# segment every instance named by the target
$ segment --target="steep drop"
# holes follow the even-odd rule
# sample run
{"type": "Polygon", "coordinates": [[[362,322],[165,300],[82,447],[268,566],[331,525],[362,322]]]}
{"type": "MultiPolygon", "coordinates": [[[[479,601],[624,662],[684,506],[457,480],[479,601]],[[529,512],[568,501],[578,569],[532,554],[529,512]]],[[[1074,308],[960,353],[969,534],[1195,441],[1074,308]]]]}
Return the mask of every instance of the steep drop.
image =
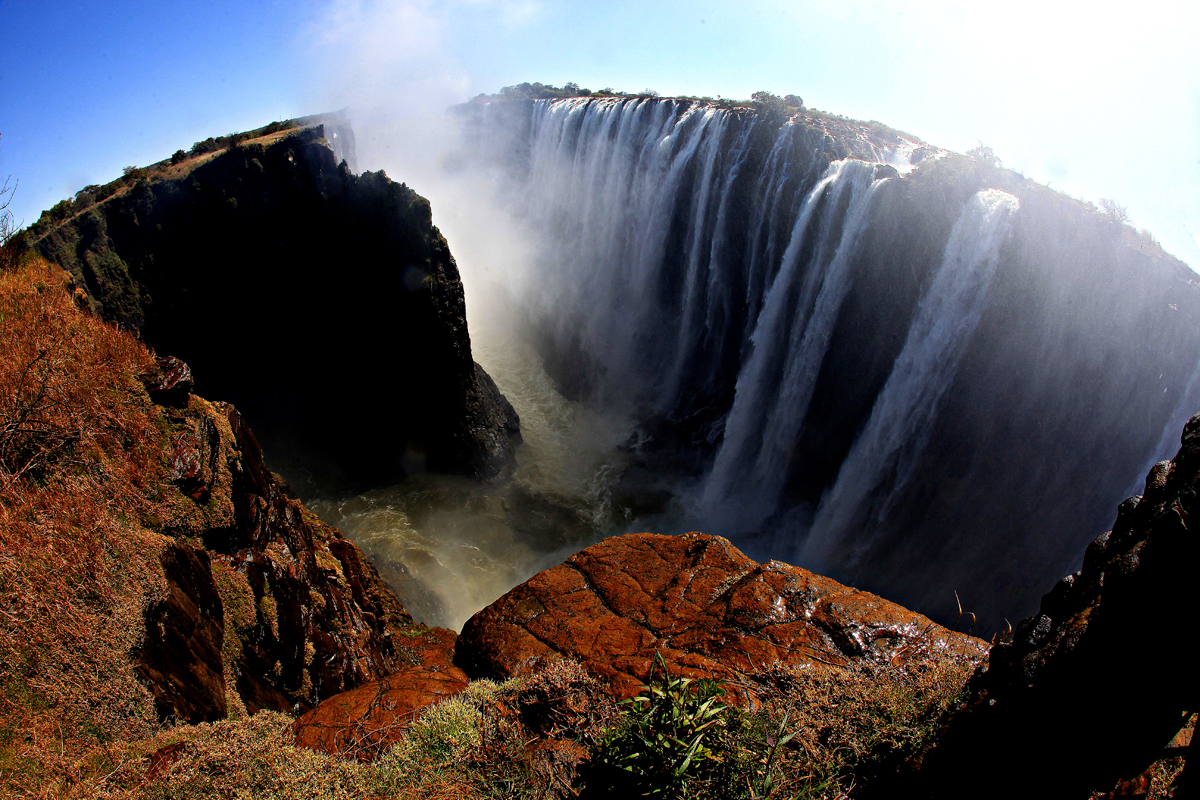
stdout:
{"type": "Polygon", "coordinates": [[[148,176],[50,228],[35,245],[42,254],[72,272],[96,312],[139,331],[158,352],[181,357],[195,368],[205,393],[236,402],[261,436],[272,463],[306,496],[379,485],[428,470],[486,477],[511,469],[517,416],[471,355],[462,284],[447,243],[432,222],[429,201],[380,172],[356,175],[334,154],[351,155],[352,139],[344,126],[320,124],[251,140],[176,164],[157,164],[148,176]]]}
{"type": "Polygon", "coordinates": [[[945,619],[953,616],[955,588],[988,628],[1033,609],[1042,586],[1073,566],[1157,450],[1163,433],[1185,415],[1200,353],[1200,289],[1193,273],[1125,225],[994,164],[942,151],[887,128],[802,110],[786,118],[764,109],[658,98],[599,97],[471,104],[462,110],[469,157],[507,171],[500,198],[535,232],[542,250],[520,301],[548,370],[567,396],[599,407],[633,409],[642,423],[624,482],[635,483],[666,467],[675,477],[674,530],[698,529],[731,537],[754,557],[788,559],[945,619]]]}

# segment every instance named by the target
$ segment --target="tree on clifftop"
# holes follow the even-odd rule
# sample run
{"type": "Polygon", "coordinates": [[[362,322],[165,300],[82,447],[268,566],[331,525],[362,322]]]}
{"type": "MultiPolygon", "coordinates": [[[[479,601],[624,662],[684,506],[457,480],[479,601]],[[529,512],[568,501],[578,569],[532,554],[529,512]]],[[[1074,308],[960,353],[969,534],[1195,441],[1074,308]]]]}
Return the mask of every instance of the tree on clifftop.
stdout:
{"type": "Polygon", "coordinates": [[[1098,203],[1101,213],[1112,222],[1116,224],[1130,223],[1130,217],[1126,208],[1113,199],[1101,199],[1098,203]]]}
{"type": "Polygon", "coordinates": [[[25,237],[20,225],[15,219],[9,207],[19,182],[13,182],[11,176],[7,176],[0,188],[0,269],[7,268],[15,264],[25,249],[24,243],[25,237]]]}
{"type": "Polygon", "coordinates": [[[971,149],[965,154],[976,161],[993,168],[999,168],[1001,165],[1001,160],[997,157],[992,149],[980,143],[978,147],[971,149]]]}
{"type": "Polygon", "coordinates": [[[8,208],[17,187],[16,183],[10,187],[11,177],[7,177],[0,189],[0,247],[4,247],[17,231],[17,227],[12,213],[8,208]]]}

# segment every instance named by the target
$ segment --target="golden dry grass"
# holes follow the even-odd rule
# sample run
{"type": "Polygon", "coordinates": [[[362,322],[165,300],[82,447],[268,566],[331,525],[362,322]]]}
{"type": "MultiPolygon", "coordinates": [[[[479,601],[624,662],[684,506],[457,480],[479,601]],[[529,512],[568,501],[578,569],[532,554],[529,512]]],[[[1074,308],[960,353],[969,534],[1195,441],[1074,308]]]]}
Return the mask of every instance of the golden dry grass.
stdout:
{"type": "Polygon", "coordinates": [[[148,735],[154,724],[153,704],[130,668],[129,653],[139,640],[143,605],[163,590],[156,557],[165,539],[139,524],[154,502],[163,468],[157,416],[137,376],[152,365],[151,355],[133,337],[76,310],[62,271],[40,260],[0,274],[0,510],[0,794],[50,797],[88,772],[88,753],[114,737],[148,735]]]}

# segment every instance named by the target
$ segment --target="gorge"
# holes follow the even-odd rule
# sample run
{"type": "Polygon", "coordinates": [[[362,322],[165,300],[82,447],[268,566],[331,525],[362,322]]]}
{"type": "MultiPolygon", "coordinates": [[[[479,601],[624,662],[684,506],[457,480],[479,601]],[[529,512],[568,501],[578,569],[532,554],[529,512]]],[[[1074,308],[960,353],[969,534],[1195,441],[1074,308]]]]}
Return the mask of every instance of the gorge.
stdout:
{"type": "MultiPolygon", "coordinates": [[[[1098,757],[1069,782],[1103,789],[1158,760],[1191,697],[1170,622],[1159,621],[1154,645],[1120,657],[1159,605],[1186,608],[1195,549],[1186,523],[1195,495],[1197,416],[1173,462],[1179,430],[1200,399],[1200,298],[1195,274],[1116,218],[1004,170],[985,148],[962,157],[876,123],[858,123],[765,97],[748,104],[607,94],[535,100],[515,92],[453,108],[457,153],[445,163],[479,200],[463,216],[495,241],[489,252],[451,244],[434,223],[439,206],[379,171],[355,174],[354,132],[336,114],[271,126],[84,191],[35,225],[35,249],[4,279],[16,320],[5,394],[20,402],[26,375],[52,350],[63,386],[85,386],[93,439],[65,439],[33,470],[46,429],[5,428],[0,465],[11,532],[29,539],[7,598],[36,619],[38,536],[90,542],[89,561],[56,556],[62,575],[91,574],[73,598],[105,631],[92,648],[121,682],[119,724],[102,736],[164,736],[170,721],[257,720],[307,748],[387,762],[424,706],[504,697],[480,715],[521,713],[519,763],[545,758],[564,798],[602,750],[615,698],[634,696],[661,669],[707,682],[772,725],[805,680],[834,680],[835,706],[869,685],[887,692],[922,674],[943,700],[915,712],[929,772],[960,769],[975,740],[1021,739],[1041,711],[1003,711],[1105,662],[1124,675],[1119,694],[1100,679],[1070,697],[1074,749],[1088,749],[1093,718],[1108,721],[1110,750],[1138,750],[1121,764],[1098,757]],[[939,741],[934,724],[974,669],[964,727],[939,741]],[[567,717],[535,718],[554,680],[567,682],[567,717]],[[522,239],[526,260],[510,271],[499,239],[522,239]],[[73,331],[47,349],[42,319],[73,331]],[[108,343],[75,367],[72,347],[108,343]],[[1161,684],[1149,714],[1141,701],[1146,683],[1161,684]],[[94,530],[73,503],[101,508],[94,530]],[[499,283],[484,282],[479,259],[492,260],[499,283]]],[[[196,766],[189,740],[148,749],[144,779],[196,766]]],[[[36,653],[22,675],[71,682],[71,663],[36,653]]],[[[884,777],[915,752],[913,740],[847,781],[884,777]]],[[[77,620],[61,610],[43,636],[51,648],[77,620]]],[[[1060,770],[1062,749],[1050,734],[1033,755],[1060,770]]],[[[5,652],[19,651],[20,626],[5,624],[5,652]]],[[[825,720],[799,723],[816,743],[825,720]]],[[[38,724],[62,725],[51,703],[38,724]]],[[[95,700],[81,690],[73,715],[95,700]]]]}
{"type": "MultiPolygon", "coordinates": [[[[1003,168],[986,153],[958,156],[894,130],[795,107],[620,96],[535,100],[510,94],[453,108],[456,180],[482,199],[458,224],[524,239],[524,259],[472,284],[478,264],[465,267],[466,309],[489,323],[471,330],[403,308],[432,264],[435,306],[464,309],[457,274],[437,279],[450,252],[435,228],[425,244],[377,233],[392,203],[428,231],[430,206],[374,172],[354,177],[355,134],[341,118],[263,146],[242,146],[169,181],[145,184],[52,232],[39,249],[72,270],[105,315],[142,329],[151,343],[192,363],[214,395],[235,400],[263,439],[268,458],[324,518],[358,540],[417,618],[453,627],[522,579],[612,532],[698,530],[725,536],[758,560],[777,558],[893,599],[946,623],[956,614],[955,592],[989,632],[1031,612],[1045,586],[1074,568],[1119,501],[1136,492],[1151,464],[1172,454],[1176,433],[1200,401],[1200,291],[1195,274],[1127,226],[1003,168]],[[521,413],[523,445],[483,369],[477,385],[470,358],[478,359],[521,413]],[[448,471],[493,479],[485,485],[436,475],[448,471]],[[463,412],[473,433],[452,432],[463,412]],[[229,319],[215,330],[197,314],[229,319]]],[[[470,263],[498,259],[466,248],[470,263]]]]}
{"type": "Polygon", "coordinates": [[[1138,490],[1150,465],[1171,455],[1177,432],[1200,402],[1200,288],[1195,274],[1127,225],[999,166],[988,150],[962,157],[885,127],[765,101],[749,105],[651,97],[605,96],[535,100],[508,92],[456,108],[464,132],[462,160],[497,175],[498,198],[531,233],[535,254],[525,279],[509,287],[525,331],[563,394],[593,408],[617,409],[633,421],[628,465],[613,491],[636,519],[623,530],[702,531],[728,536],[754,558],[779,558],[887,596],[946,622],[954,617],[956,590],[989,632],[1032,611],[1044,587],[1079,564],[1085,545],[1105,529],[1115,504],[1138,490]]]}

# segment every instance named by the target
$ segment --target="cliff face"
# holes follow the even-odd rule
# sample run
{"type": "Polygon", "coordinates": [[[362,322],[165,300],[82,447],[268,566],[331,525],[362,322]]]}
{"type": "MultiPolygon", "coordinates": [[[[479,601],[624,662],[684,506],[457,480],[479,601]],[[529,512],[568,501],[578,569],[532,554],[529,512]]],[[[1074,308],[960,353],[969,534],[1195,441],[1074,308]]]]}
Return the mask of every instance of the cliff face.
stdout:
{"type": "Polygon", "coordinates": [[[107,318],[138,330],[155,349],[179,356],[195,368],[206,394],[227,398],[243,410],[267,446],[272,461],[311,492],[385,482],[425,469],[488,477],[509,467],[517,416],[471,357],[461,280],[446,243],[431,222],[429,202],[378,172],[357,176],[336,161],[322,125],[259,139],[165,168],[53,229],[36,244],[40,252],[72,273],[94,308],[107,318]]]}
{"type": "Polygon", "coordinates": [[[511,201],[540,235],[544,250],[528,311],[546,364],[566,393],[603,403],[614,395],[645,410],[643,432],[625,483],[630,495],[672,473],[696,512],[677,524],[727,536],[756,559],[781,558],[948,620],[954,616],[953,588],[991,631],[1035,608],[1040,587],[1070,570],[1136,481],[1200,402],[1200,286],[1194,273],[1127,226],[988,160],[949,153],[874,123],[858,123],[803,109],[783,115],[690,100],[602,97],[472,104],[461,110],[473,156],[509,169],[511,201]]]}
{"type": "MultiPolygon", "coordinates": [[[[1192,526],[1200,487],[1200,418],[1197,414],[1184,427],[1181,447],[1173,460],[1156,465],[1147,477],[1144,492],[1121,503],[1112,530],[1095,539],[1085,553],[1082,569],[1060,580],[1042,599],[1038,613],[1018,623],[1011,639],[992,647],[988,667],[969,682],[959,707],[949,716],[936,746],[925,753],[913,785],[887,785],[879,796],[951,797],[973,773],[978,753],[1006,766],[972,791],[981,797],[1008,797],[1036,786],[1043,796],[1083,796],[1135,777],[1158,758],[1197,706],[1195,650],[1175,629],[1176,620],[1192,618],[1199,606],[1194,574],[1200,561],[1200,543],[1192,526]]],[[[1188,778],[1196,780],[1194,762],[1188,778]]]]}
{"type": "Polygon", "coordinates": [[[265,467],[258,443],[236,407],[188,396],[181,406],[162,408],[162,417],[169,432],[167,460],[171,485],[186,497],[162,515],[161,530],[173,539],[158,557],[168,587],[166,597],[147,608],[145,637],[136,652],[136,670],[152,691],[161,716],[193,721],[217,719],[236,709],[252,713],[264,709],[293,712],[406,665],[405,634],[418,629],[358,548],[306,510],[282,481],[265,467]]]}
{"type": "Polygon", "coordinates": [[[328,697],[419,662],[426,638],[446,635],[415,624],[358,548],[304,509],[285,484],[265,467],[257,441],[239,412],[230,404],[209,402],[191,393],[191,371],[181,361],[155,358],[131,335],[76,307],[85,303],[66,274],[43,262],[0,273],[4,323],[0,328],[0,619],[0,729],[30,731],[30,737],[9,737],[0,742],[0,758],[18,768],[5,771],[2,787],[54,785],[95,746],[151,735],[165,721],[200,722],[268,709],[296,714],[328,697]],[[55,730],[54,747],[42,747],[55,730]]]}

